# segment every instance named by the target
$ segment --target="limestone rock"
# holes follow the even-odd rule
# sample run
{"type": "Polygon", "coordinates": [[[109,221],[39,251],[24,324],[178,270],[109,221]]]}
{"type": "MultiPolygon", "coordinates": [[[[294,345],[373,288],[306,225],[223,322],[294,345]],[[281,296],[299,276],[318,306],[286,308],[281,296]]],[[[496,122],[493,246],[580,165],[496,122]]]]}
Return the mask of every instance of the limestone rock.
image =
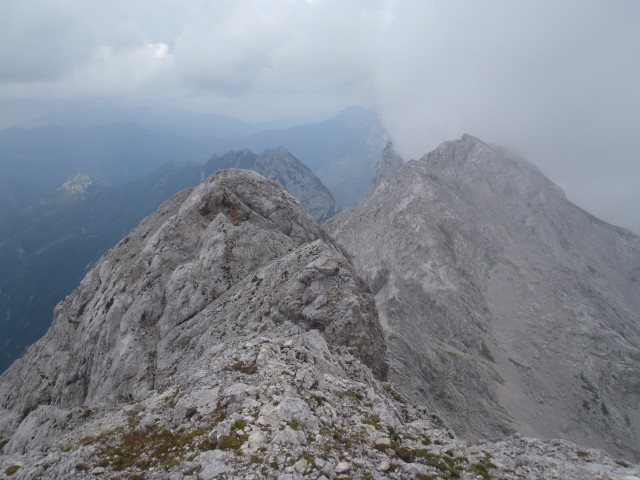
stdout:
{"type": "Polygon", "coordinates": [[[279,184],[302,204],[316,221],[320,223],[330,218],[340,211],[340,208],[325,185],[319,180],[307,166],[302,163],[283,147],[265,150],[259,156],[248,150],[233,151],[220,156],[214,156],[205,166],[206,170],[213,172],[220,169],[235,168],[241,168],[255,171],[279,184]]]}
{"type": "Polygon", "coordinates": [[[336,465],[335,470],[336,474],[343,474],[348,472],[351,470],[351,466],[349,463],[345,462],[340,462],[336,465]]]}
{"type": "Polygon", "coordinates": [[[446,142],[420,160],[408,162],[385,179],[361,205],[332,219],[326,227],[352,255],[359,274],[368,282],[376,301],[390,356],[390,378],[402,395],[436,408],[457,431],[472,436],[502,437],[517,430],[527,435],[566,438],[638,459],[640,368],[634,359],[640,358],[640,237],[599,220],[569,202],[562,191],[531,164],[466,134],[459,140],[446,142]]]}
{"type": "MultiPolygon", "coordinates": [[[[222,335],[264,323],[290,321],[321,332],[337,344],[353,346],[381,377],[386,373],[385,348],[373,300],[341,250],[284,190],[254,172],[228,169],[213,176],[197,188],[177,194],[103,257],[84,279],[79,287],[56,308],[53,325],[48,333],[1,377],[0,388],[3,409],[18,413],[54,399],[59,407],[116,405],[126,401],[144,399],[155,390],[173,382],[172,377],[191,371],[194,360],[206,354],[222,335]],[[323,267],[331,260],[335,263],[331,269],[323,267]],[[323,303],[315,300],[323,296],[328,300],[323,303]]],[[[255,358],[237,360],[230,368],[252,368],[255,358]]]]}
{"type": "Polygon", "coordinates": [[[196,461],[201,465],[201,470],[198,476],[200,480],[211,480],[219,477],[230,469],[229,468],[226,462],[229,460],[230,454],[219,450],[204,452],[198,456],[196,461]]]}
{"type": "Polygon", "coordinates": [[[385,383],[386,355],[371,293],[357,277],[348,258],[280,187],[249,171],[221,172],[197,189],[179,194],[105,255],[73,294],[56,309],[56,320],[48,334],[0,378],[0,420],[3,448],[0,458],[0,478],[107,479],[116,477],[170,480],[291,478],[382,477],[378,466],[393,478],[448,477],[476,480],[481,472],[497,478],[618,478],[638,476],[640,467],[592,449],[586,450],[568,442],[513,438],[497,443],[473,444],[457,438],[427,406],[417,406],[401,398],[393,384],[385,383]],[[374,440],[385,437],[391,440],[382,452],[372,447],[374,440]]]}
{"type": "Polygon", "coordinates": [[[400,155],[394,150],[392,143],[388,143],[375,167],[372,181],[370,189],[365,198],[370,197],[375,192],[379,185],[389,177],[396,171],[400,169],[404,163],[404,161],[400,155]]]}

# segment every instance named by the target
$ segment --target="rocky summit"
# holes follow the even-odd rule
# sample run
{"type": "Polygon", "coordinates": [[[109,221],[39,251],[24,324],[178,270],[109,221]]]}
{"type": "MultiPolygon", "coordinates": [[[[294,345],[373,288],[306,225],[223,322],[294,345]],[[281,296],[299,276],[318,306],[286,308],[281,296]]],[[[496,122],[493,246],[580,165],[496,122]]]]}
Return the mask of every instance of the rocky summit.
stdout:
{"type": "Polygon", "coordinates": [[[580,478],[635,480],[640,477],[640,467],[596,450],[577,446],[563,440],[538,440],[514,436],[497,443],[472,443],[458,438],[430,405],[416,406],[399,391],[399,386],[388,382],[389,366],[384,334],[369,287],[358,277],[348,255],[281,187],[253,172],[232,169],[220,171],[195,188],[177,194],[104,255],[76,289],[56,309],[50,331],[0,377],[0,478],[24,479],[53,478],[204,480],[212,479],[455,478],[467,479],[580,478]]]}
{"type": "Polygon", "coordinates": [[[289,193],[300,201],[314,219],[319,223],[327,220],[339,212],[340,208],[325,185],[320,181],[306,165],[301,162],[283,147],[264,150],[259,156],[247,149],[228,152],[221,156],[214,155],[204,168],[208,172],[212,173],[221,169],[236,168],[254,170],[269,179],[277,182],[289,193]]]}
{"type": "Polygon", "coordinates": [[[356,208],[333,219],[327,228],[352,255],[357,272],[367,281],[374,295],[387,343],[390,369],[389,378],[409,399],[435,407],[455,430],[469,438],[485,437],[498,438],[517,432],[543,438],[565,438],[638,460],[640,451],[640,237],[599,220],[568,201],[563,192],[531,164],[467,134],[459,140],[446,142],[419,160],[401,164],[387,151],[386,174],[377,179],[370,196],[356,208]]]}

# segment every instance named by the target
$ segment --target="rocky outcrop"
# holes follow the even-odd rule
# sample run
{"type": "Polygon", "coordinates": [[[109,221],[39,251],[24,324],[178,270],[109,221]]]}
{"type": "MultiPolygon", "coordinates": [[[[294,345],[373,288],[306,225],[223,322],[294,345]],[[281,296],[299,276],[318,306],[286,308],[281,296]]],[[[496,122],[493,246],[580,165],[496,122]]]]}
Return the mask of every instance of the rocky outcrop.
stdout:
{"type": "Polygon", "coordinates": [[[357,271],[365,278],[374,293],[389,350],[391,378],[408,397],[438,407],[451,425],[472,438],[477,435],[501,436],[516,431],[545,438],[562,437],[632,457],[639,458],[640,421],[637,406],[640,401],[638,358],[640,354],[640,237],[600,221],[569,202],[562,191],[541,174],[537,168],[467,134],[459,140],[444,143],[418,161],[411,161],[381,183],[360,206],[333,219],[327,228],[353,256],[357,271]]]}
{"type": "Polygon", "coordinates": [[[366,197],[367,198],[373,194],[379,185],[396,171],[401,168],[404,163],[404,161],[400,155],[395,151],[391,142],[386,145],[386,146],[380,158],[375,167],[370,189],[366,197]]]}
{"type": "MultiPolygon", "coordinates": [[[[4,370],[32,344],[46,332],[51,323],[53,308],[76,287],[81,278],[106,250],[117,243],[122,237],[145,217],[154,211],[173,194],[185,188],[196,185],[221,167],[214,159],[206,165],[196,164],[168,164],[131,183],[110,187],[87,173],[77,173],[66,180],[56,191],[33,202],[29,206],[0,222],[0,337],[3,343],[0,352],[0,373],[4,370]],[[53,274],[57,282],[50,282],[53,274]]],[[[334,214],[339,209],[326,189],[310,171],[283,149],[273,149],[256,156],[249,152],[233,152],[216,159],[228,166],[239,166],[261,171],[281,183],[320,220],[334,214]]]]}
{"type": "Polygon", "coordinates": [[[56,308],[52,329],[0,378],[1,417],[0,431],[9,432],[38,405],[50,404],[60,408],[115,406],[127,401],[144,399],[154,391],[181,383],[177,378],[193,374],[192,364],[228,334],[286,322],[321,331],[333,344],[351,346],[381,379],[386,375],[385,349],[373,299],[341,251],[294,199],[274,183],[251,171],[231,170],[219,172],[198,187],[176,195],[100,259],[77,289],[56,308]]]}
{"type": "MultiPolygon", "coordinates": [[[[208,480],[216,478],[295,479],[371,478],[375,479],[458,478],[462,480],[540,478],[556,480],[597,478],[615,480],[638,480],[640,467],[608,456],[600,451],[582,448],[562,440],[545,441],[515,437],[499,443],[471,444],[460,439],[425,409],[408,404],[389,384],[380,383],[346,348],[332,346],[317,330],[306,331],[298,325],[283,322],[262,331],[228,337],[192,366],[197,372],[189,382],[154,393],[139,402],[127,403],[114,410],[84,410],[81,420],[72,421],[50,416],[56,407],[40,407],[24,427],[23,441],[30,441],[26,430],[58,421],[67,428],[47,431],[50,444],[0,456],[0,479],[140,478],[182,480],[208,480]]],[[[17,435],[6,448],[16,450],[17,435]]]]}
{"type": "Polygon", "coordinates": [[[232,151],[220,156],[214,156],[205,166],[206,171],[212,173],[220,169],[231,168],[239,168],[252,170],[278,183],[302,204],[316,221],[320,223],[330,218],[340,211],[340,208],[325,185],[316,177],[310,169],[297,159],[284,147],[268,149],[257,155],[249,150],[232,151]]]}
{"type": "Polygon", "coordinates": [[[58,189],[58,192],[65,193],[71,197],[80,198],[84,197],[91,190],[103,188],[107,187],[107,184],[99,179],[85,172],[78,172],[73,175],[64,181],[58,189]]]}
{"type": "Polygon", "coordinates": [[[490,476],[513,479],[539,475],[551,479],[582,478],[638,479],[640,468],[596,450],[583,449],[564,441],[540,441],[515,437],[501,443],[473,445],[457,438],[430,408],[411,405],[386,379],[386,351],[371,292],[355,274],[349,258],[283,189],[253,172],[225,169],[196,188],[174,196],[104,256],[73,293],[58,306],[51,330],[0,378],[0,479],[153,478],[168,480],[207,480],[215,478],[457,478],[473,480],[490,476]]]}

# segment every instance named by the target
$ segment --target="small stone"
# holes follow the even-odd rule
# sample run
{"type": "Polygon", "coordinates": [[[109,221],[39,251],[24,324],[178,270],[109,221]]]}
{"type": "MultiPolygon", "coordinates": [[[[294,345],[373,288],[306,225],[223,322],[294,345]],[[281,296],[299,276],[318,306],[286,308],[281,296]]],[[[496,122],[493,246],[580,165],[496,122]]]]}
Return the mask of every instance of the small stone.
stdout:
{"type": "Polygon", "coordinates": [[[265,439],[264,435],[259,431],[257,431],[248,436],[248,442],[249,448],[254,449],[256,449],[263,445],[265,441],[265,439]]]}
{"type": "Polygon", "coordinates": [[[141,403],[137,403],[139,404],[134,405],[125,412],[125,415],[130,417],[135,416],[144,411],[145,407],[141,403]]]}
{"type": "Polygon", "coordinates": [[[92,474],[97,475],[103,474],[106,471],[105,468],[101,467],[96,467],[92,470],[92,474]]]}
{"type": "Polygon", "coordinates": [[[390,463],[387,461],[382,461],[378,466],[378,470],[384,472],[388,471],[390,467],[390,463]]]}
{"type": "Polygon", "coordinates": [[[299,447],[302,445],[306,445],[307,443],[306,437],[302,431],[296,431],[291,428],[288,424],[285,428],[277,433],[272,441],[273,444],[291,447],[294,448],[299,447]]]}
{"type": "Polygon", "coordinates": [[[344,462],[340,462],[336,465],[335,469],[335,473],[337,474],[341,474],[349,472],[351,468],[351,464],[344,462]]]}
{"type": "Polygon", "coordinates": [[[390,438],[386,437],[382,437],[375,440],[374,446],[377,450],[381,451],[390,448],[392,443],[390,438]]]}
{"type": "Polygon", "coordinates": [[[202,467],[199,477],[203,480],[211,480],[220,476],[228,470],[225,460],[229,458],[229,455],[225,452],[217,450],[201,453],[197,460],[202,467]]]}
{"type": "Polygon", "coordinates": [[[331,462],[326,462],[324,466],[321,468],[321,472],[325,475],[329,477],[334,477],[334,466],[331,462]]]}
{"type": "Polygon", "coordinates": [[[198,412],[196,407],[190,407],[186,409],[185,414],[185,418],[189,419],[190,418],[195,415],[198,412]]]}
{"type": "Polygon", "coordinates": [[[151,414],[148,414],[144,416],[145,417],[141,420],[140,425],[143,430],[147,431],[149,430],[156,424],[157,420],[156,416],[151,414]]]}
{"type": "Polygon", "coordinates": [[[303,458],[299,460],[292,467],[299,473],[303,474],[306,470],[308,467],[309,463],[303,458]]]}

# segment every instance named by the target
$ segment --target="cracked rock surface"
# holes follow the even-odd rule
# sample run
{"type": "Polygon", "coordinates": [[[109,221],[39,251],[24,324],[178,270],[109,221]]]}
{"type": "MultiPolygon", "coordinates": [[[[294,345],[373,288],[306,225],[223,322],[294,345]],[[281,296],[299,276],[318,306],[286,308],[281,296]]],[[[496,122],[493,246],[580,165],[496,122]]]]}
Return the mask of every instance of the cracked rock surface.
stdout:
{"type": "Polygon", "coordinates": [[[359,206],[334,218],[325,227],[351,254],[358,273],[367,281],[374,295],[389,351],[389,377],[407,397],[437,408],[455,430],[471,439],[482,435],[497,439],[515,432],[543,438],[565,438],[638,460],[640,451],[640,236],[600,221],[567,200],[562,190],[547,179],[535,166],[467,134],[458,140],[445,142],[428,155],[400,166],[392,151],[384,152],[377,187],[359,206]]]}
{"type": "Polygon", "coordinates": [[[386,348],[371,291],[356,275],[349,258],[282,188],[251,171],[229,170],[219,172],[197,188],[177,194],[106,254],[56,310],[54,322],[48,334],[0,377],[0,478],[25,479],[113,478],[184,480],[230,479],[437,478],[485,479],[490,478],[591,478],[636,480],[640,468],[597,450],[581,448],[564,441],[543,441],[513,437],[498,443],[473,444],[458,438],[429,406],[417,406],[405,399],[387,379],[386,348]]]}

